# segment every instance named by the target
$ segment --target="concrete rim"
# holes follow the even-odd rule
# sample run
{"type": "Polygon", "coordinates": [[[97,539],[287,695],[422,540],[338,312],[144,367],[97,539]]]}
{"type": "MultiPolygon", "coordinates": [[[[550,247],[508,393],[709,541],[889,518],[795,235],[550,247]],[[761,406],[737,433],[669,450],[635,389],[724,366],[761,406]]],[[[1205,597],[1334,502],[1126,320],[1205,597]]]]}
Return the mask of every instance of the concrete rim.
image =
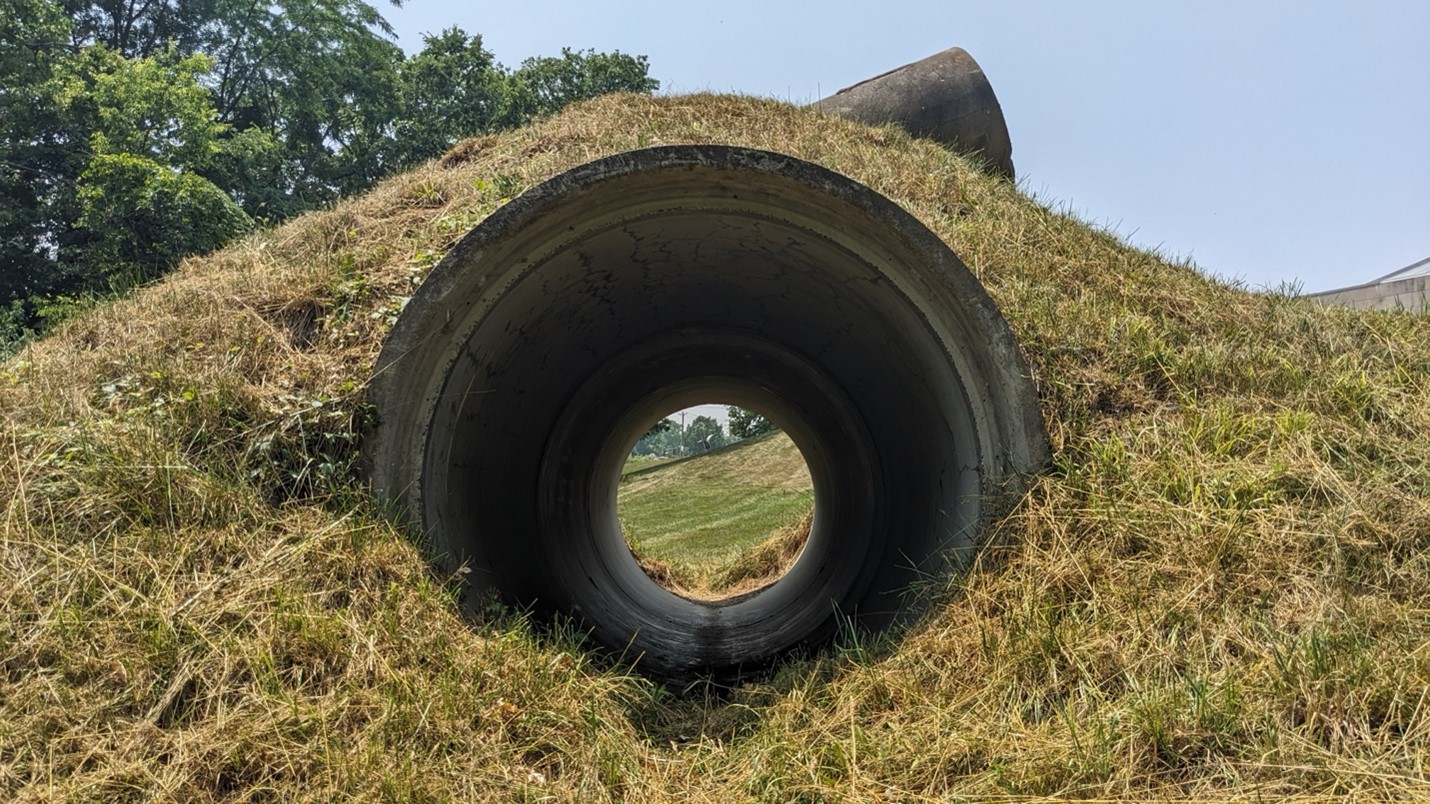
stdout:
{"type": "Polygon", "coordinates": [[[674,146],[623,153],[577,167],[521,195],[474,229],[438,265],[401,315],[379,357],[370,392],[381,422],[365,444],[374,490],[423,533],[448,565],[468,564],[471,591],[490,590],[539,614],[574,614],[590,628],[594,639],[658,675],[680,677],[760,666],[791,649],[825,642],[848,623],[881,629],[908,613],[903,596],[910,584],[939,572],[975,546],[989,496],[1044,466],[1048,454],[1035,392],[1010,329],[978,281],[939,238],[898,206],[863,185],[816,165],[777,153],[725,146],[674,146]],[[612,525],[620,456],[660,406],[702,388],[756,402],[784,423],[811,465],[819,508],[805,555],[790,574],[761,593],[731,605],[704,604],[667,593],[641,574],[612,525]]]}

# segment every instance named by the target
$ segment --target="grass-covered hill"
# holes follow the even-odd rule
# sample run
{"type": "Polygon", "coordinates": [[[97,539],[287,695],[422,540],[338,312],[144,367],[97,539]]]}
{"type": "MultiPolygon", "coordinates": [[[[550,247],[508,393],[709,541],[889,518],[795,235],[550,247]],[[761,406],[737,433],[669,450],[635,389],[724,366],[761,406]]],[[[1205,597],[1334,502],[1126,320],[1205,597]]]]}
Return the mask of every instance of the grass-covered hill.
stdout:
{"type": "Polygon", "coordinates": [[[1430,316],[1322,308],[1282,294],[1251,294],[1134,248],[986,177],[936,146],[768,101],[708,96],[655,99],[617,95],[508,135],[474,141],[362,198],[253,236],[127,299],[96,308],[3,366],[0,403],[0,799],[157,800],[932,800],[1036,796],[1236,798],[1430,796],[1430,336],[1430,316]],[[937,591],[931,613],[899,639],[868,640],[790,664],[727,695],[675,694],[582,651],[572,634],[533,631],[518,614],[495,609],[475,624],[458,616],[449,583],[367,503],[355,466],[364,384],[390,321],[442,251],[505,199],[567,167],[623,149],[681,141],[735,143],[790,153],[849,175],[896,200],[948,241],[989,288],[1025,347],[1041,393],[1055,464],[995,525],[977,566],[937,591]]]}
{"type": "Polygon", "coordinates": [[[620,485],[617,502],[623,536],[647,571],[670,587],[689,595],[724,597],[758,588],[779,577],[798,555],[809,532],[814,499],[812,478],[797,445],[781,431],[738,442],[701,455],[627,470],[620,485]]]}

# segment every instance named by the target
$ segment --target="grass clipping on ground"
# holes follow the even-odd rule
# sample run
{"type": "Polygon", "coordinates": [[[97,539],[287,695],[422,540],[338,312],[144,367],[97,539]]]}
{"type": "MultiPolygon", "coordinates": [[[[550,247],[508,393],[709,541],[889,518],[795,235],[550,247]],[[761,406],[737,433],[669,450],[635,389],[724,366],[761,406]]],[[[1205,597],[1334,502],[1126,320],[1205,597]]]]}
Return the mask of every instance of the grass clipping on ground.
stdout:
{"type": "Polygon", "coordinates": [[[933,145],[769,101],[709,96],[665,98],[611,96],[508,135],[477,140],[366,195],[187,263],[169,280],[85,315],[4,365],[0,381],[0,794],[23,799],[226,798],[927,800],[959,796],[1424,796],[1430,708],[1430,316],[1349,311],[1223,285],[1041,205],[933,145]],[[563,169],[627,148],[685,142],[735,143],[785,152],[839,171],[894,199],[947,240],[996,298],[1029,355],[1053,442],[1054,466],[995,526],[977,566],[936,593],[935,609],[900,639],[865,641],[796,662],[725,697],[684,698],[591,658],[569,633],[536,633],[502,610],[473,625],[457,616],[448,579],[433,576],[418,550],[370,510],[353,467],[365,380],[391,320],[443,251],[504,200],[563,169]]]}

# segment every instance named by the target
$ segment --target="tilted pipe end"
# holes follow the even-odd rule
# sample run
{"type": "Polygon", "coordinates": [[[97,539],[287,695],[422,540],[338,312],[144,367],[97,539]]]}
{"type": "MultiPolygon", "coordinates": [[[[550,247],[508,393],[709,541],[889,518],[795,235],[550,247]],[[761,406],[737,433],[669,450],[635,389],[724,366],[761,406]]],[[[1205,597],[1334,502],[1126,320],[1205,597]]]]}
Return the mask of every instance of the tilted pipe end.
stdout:
{"type": "Polygon", "coordinates": [[[1011,141],[1000,105],[989,82],[977,62],[963,49],[955,47],[848,87],[811,105],[840,116],[874,125],[896,123],[913,135],[932,139],[957,152],[976,156],[984,160],[992,171],[1011,180],[1015,178],[1011,141]]]}

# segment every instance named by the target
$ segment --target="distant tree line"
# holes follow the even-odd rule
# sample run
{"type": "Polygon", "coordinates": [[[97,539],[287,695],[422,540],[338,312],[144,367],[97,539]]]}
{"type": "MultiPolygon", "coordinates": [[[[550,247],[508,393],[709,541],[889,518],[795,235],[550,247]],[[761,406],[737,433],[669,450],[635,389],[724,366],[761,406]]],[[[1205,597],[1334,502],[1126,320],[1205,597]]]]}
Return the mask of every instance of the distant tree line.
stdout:
{"type": "Polygon", "coordinates": [[[732,405],[727,407],[727,413],[729,420],[729,430],[732,438],[740,440],[776,431],[780,429],[763,414],[732,405]]]}
{"type": "Polygon", "coordinates": [[[255,226],[269,224],[373,186],[379,179],[439,154],[462,137],[514,127],[571,103],[614,91],[653,92],[645,56],[565,50],[558,56],[525,59],[517,69],[504,68],[482,45],[481,38],[454,28],[426,37],[422,51],[408,58],[394,42],[391,28],[375,7],[359,0],[98,0],[0,0],[0,344],[42,324],[47,312],[68,298],[119,291],[162,275],[186,255],[210,251],[255,226]]]}
{"type": "Polygon", "coordinates": [[[660,420],[645,433],[632,450],[632,454],[667,457],[697,455],[751,437],[777,431],[779,428],[762,414],[731,405],[726,407],[730,425],[728,432],[716,418],[703,415],[694,416],[684,427],[671,417],[660,420]]]}

